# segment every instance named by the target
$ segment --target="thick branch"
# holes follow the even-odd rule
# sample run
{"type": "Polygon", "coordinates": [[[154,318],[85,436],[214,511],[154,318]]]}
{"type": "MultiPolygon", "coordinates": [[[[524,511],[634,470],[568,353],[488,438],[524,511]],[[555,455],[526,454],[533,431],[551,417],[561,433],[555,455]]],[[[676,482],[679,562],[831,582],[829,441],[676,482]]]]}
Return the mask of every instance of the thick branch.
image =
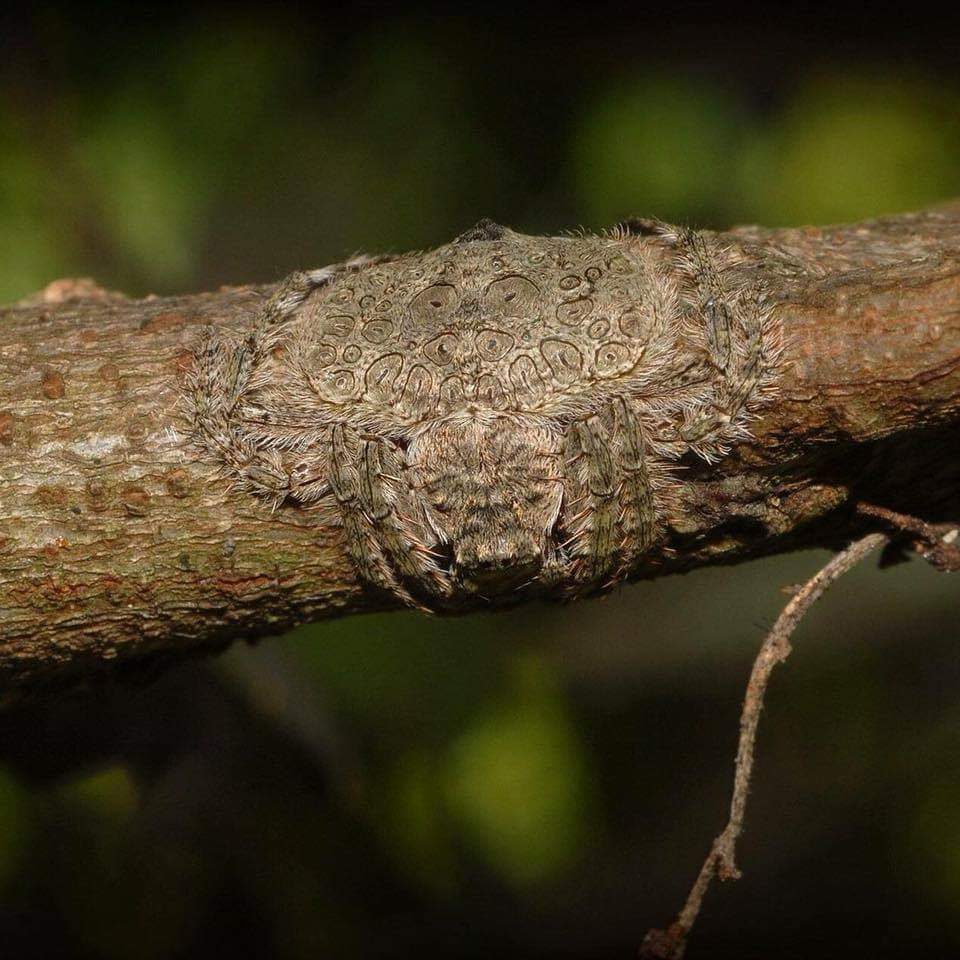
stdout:
{"type": "MultiPolygon", "coordinates": [[[[185,443],[177,402],[179,381],[199,324],[245,327],[269,290],[250,287],[186,297],[133,300],[64,280],[31,300],[0,309],[0,690],[92,677],[105,669],[216,647],[236,638],[276,633],[295,623],[383,606],[360,587],[328,513],[289,506],[273,511],[217,479],[185,443]]],[[[775,300],[789,340],[780,398],[754,427],[755,439],[713,467],[690,460],[684,501],[667,542],[637,574],[646,577],[810,545],[835,546],[871,526],[872,518],[851,508],[858,499],[934,521],[960,516],[960,210],[954,208],[843,227],[770,231],[746,227],[727,234],[775,300]]]]}

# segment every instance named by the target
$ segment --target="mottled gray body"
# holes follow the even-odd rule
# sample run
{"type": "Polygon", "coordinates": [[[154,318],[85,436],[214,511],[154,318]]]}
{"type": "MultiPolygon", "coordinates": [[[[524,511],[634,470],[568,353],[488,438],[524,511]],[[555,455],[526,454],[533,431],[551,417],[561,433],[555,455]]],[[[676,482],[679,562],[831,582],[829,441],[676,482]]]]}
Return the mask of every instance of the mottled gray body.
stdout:
{"type": "Polygon", "coordinates": [[[780,339],[758,290],[732,284],[733,255],[700,234],[647,223],[644,237],[621,230],[606,236],[528,237],[483,221],[469,233],[438,250],[388,259],[364,258],[287,278],[243,341],[209,330],[198,353],[188,392],[196,438],[247,490],[276,500],[337,503],[350,554],[365,581],[415,604],[440,607],[454,590],[489,596],[523,587],[591,593],[625,577],[662,537],[680,481],[668,466],[687,450],[713,460],[746,435],[747,421],[774,390],[780,339]]]}

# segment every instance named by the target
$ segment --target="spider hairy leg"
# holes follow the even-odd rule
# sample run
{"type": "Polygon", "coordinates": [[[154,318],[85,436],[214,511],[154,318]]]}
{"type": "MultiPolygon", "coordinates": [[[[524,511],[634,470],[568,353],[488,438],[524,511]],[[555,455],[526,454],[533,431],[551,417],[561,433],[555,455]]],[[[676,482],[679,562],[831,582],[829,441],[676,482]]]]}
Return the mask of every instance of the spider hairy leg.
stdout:
{"type": "Polygon", "coordinates": [[[413,594],[434,598],[444,597],[450,593],[450,577],[437,565],[433,552],[437,544],[424,517],[424,505],[420,496],[411,486],[402,450],[379,438],[365,437],[341,423],[333,429],[331,438],[330,483],[341,510],[349,555],[366,581],[414,606],[424,606],[413,594]]]}

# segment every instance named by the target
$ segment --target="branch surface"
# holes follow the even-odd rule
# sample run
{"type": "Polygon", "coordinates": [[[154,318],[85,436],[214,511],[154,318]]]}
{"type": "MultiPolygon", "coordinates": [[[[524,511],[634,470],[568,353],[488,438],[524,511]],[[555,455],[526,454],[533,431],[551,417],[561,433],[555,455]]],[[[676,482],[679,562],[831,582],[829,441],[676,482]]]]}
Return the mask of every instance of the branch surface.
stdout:
{"type": "MultiPolygon", "coordinates": [[[[20,690],[79,681],[225,645],[236,638],[278,633],[297,623],[384,607],[388,601],[364,591],[343,551],[341,534],[327,513],[293,506],[273,510],[220,481],[185,441],[177,394],[200,324],[246,328],[272,288],[242,287],[189,296],[132,300],[82,281],[58,281],[33,298],[0,308],[0,702],[20,690]]],[[[664,547],[637,574],[648,577],[809,546],[838,547],[878,524],[855,506],[862,500],[934,523],[960,518],[960,205],[946,208],[846,226],[779,230],[744,227],[722,235],[747,257],[746,272],[760,278],[778,306],[788,342],[780,397],[754,426],[754,438],[714,465],[686,463],[684,506],[664,547]]]]}

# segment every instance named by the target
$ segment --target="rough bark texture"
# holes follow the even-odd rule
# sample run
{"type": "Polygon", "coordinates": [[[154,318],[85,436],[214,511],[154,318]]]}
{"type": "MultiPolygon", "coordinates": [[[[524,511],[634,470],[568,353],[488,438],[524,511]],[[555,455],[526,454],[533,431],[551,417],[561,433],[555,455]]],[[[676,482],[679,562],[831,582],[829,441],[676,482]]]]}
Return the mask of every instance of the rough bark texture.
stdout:
{"type": "MultiPolygon", "coordinates": [[[[82,282],[60,281],[36,297],[0,309],[0,702],[28,689],[82,681],[285,629],[293,624],[383,606],[361,588],[326,513],[287,506],[276,511],[228,488],[185,442],[177,403],[179,382],[199,324],[247,325],[269,289],[249,287],[184,297],[131,300],[82,282]]],[[[652,576],[809,545],[839,546],[870,523],[852,509],[861,499],[933,520],[960,519],[960,207],[839,227],[789,230],[737,229],[724,236],[745,251],[776,300],[789,339],[781,395],[754,428],[755,438],[715,466],[690,461],[686,477],[693,481],[676,531],[640,575],[652,576]]]]}

